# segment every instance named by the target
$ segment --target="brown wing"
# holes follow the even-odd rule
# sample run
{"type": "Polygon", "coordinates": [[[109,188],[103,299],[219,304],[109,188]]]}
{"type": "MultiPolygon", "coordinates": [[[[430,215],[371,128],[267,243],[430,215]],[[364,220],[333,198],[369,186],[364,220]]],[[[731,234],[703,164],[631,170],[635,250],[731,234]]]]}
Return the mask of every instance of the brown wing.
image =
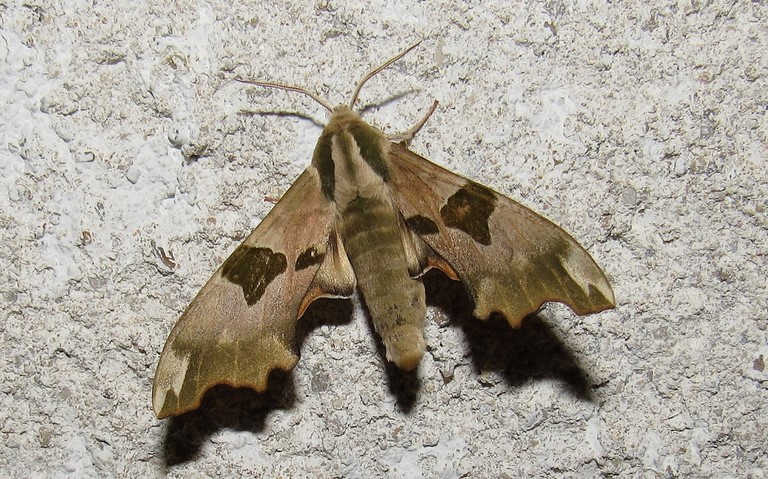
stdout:
{"type": "Polygon", "coordinates": [[[192,301],[173,329],[162,352],[154,380],[153,407],[158,418],[180,414],[198,407],[205,392],[214,385],[223,384],[265,391],[269,372],[275,368],[290,370],[299,359],[294,352],[295,324],[312,300],[322,296],[347,296],[354,290],[355,278],[334,228],[335,206],[323,196],[317,171],[311,165],[297,180],[245,241],[234,251],[192,301]]]}
{"type": "Polygon", "coordinates": [[[391,143],[392,173],[390,179],[393,198],[410,230],[434,250],[422,254],[433,257],[419,258],[422,265],[439,268],[452,277],[459,276],[475,302],[474,316],[484,319],[494,312],[502,313],[512,326],[519,326],[525,316],[538,310],[544,302],[563,302],[578,314],[598,312],[615,306],[612,289],[604,274],[591,257],[572,237],[556,225],[513,200],[447,170],[410,151],[404,145],[391,143]]]}

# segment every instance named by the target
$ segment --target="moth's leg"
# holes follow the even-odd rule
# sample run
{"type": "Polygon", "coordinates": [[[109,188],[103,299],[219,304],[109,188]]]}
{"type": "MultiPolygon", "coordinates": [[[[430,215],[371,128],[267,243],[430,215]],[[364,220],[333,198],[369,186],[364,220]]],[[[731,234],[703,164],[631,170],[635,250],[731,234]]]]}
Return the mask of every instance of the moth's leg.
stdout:
{"type": "Polygon", "coordinates": [[[438,106],[438,102],[436,99],[426,114],[419,122],[409,129],[404,132],[397,134],[392,135],[388,135],[388,139],[393,142],[405,142],[406,144],[410,142],[418,131],[421,129],[428,119],[434,112],[438,106]]]}

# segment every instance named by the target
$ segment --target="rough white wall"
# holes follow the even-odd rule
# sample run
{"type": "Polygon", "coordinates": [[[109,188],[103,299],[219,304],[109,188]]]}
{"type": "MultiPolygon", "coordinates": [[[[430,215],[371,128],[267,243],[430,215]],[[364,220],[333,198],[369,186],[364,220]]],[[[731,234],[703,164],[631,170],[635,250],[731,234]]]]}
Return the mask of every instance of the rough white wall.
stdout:
{"type": "Polygon", "coordinates": [[[12,0],[0,3],[0,299],[1,308],[0,473],[16,477],[388,477],[395,478],[623,476],[765,477],[768,394],[767,284],[768,8],[765,2],[467,2],[463,1],[279,2],[57,2],[12,0]],[[318,92],[334,103],[346,101],[362,73],[420,38],[422,46],[374,80],[362,92],[366,118],[389,133],[405,130],[438,98],[441,105],[411,146],[422,155],[514,197],[561,224],[586,246],[611,277],[620,307],[598,315],[578,318],[563,306],[550,306],[518,332],[499,322],[479,324],[459,286],[430,274],[429,350],[416,379],[387,370],[366,320],[347,303],[321,303],[303,322],[300,363],[264,396],[224,388],[214,391],[200,410],[177,420],[156,421],[150,409],[151,382],[160,350],[176,318],[216,267],[271,207],[264,196],[279,196],[307,165],[320,128],[309,120],[273,113],[296,112],[322,123],[324,110],[303,96],[253,89],[229,81],[236,75],[290,82],[318,92]]]}

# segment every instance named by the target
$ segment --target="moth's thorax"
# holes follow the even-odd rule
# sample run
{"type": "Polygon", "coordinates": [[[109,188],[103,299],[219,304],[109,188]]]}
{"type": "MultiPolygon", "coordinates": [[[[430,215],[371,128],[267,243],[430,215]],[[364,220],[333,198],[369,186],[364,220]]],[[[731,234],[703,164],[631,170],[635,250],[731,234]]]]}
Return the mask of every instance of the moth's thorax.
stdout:
{"type": "Polygon", "coordinates": [[[346,106],[341,105],[335,108],[328,123],[324,129],[316,146],[313,157],[313,164],[319,172],[324,195],[338,205],[338,209],[343,212],[357,197],[374,198],[389,201],[390,196],[387,184],[390,175],[389,152],[389,141],[382,132],[363,121],[358,114],[346,106]]]}

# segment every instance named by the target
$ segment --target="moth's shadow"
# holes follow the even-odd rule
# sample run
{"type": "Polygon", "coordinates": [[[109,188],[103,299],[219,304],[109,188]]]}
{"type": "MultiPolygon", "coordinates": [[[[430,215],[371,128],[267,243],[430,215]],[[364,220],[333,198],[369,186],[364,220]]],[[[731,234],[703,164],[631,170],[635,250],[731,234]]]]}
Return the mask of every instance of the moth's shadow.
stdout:
{"type": "MultiPolygon", "coordinates": [[[[580,366],[574,352],[558,338],[550,326],[537,315],[528,316],[520,329],[512,329],[503,317],[493,317],[486,321],[477,320],[472,314],[473,304],[460,282],[452,281],[441,273],[432,271],[424,277],[428,305],[443,310],[451,320],[451,325],[460,327],[470,346],[470,356],[476,375],[486,371],[497,371],[502,373],[510,387],[519,386],[532,379],[553,378],[564,382],[575,397],[592,400],[588,376],[580,366]]],[[[169,466],[192,460],[198,453],[201,446],[212,434],[221,429],[260,432],[264,429],[265,420],[272,411],[292,408],[296,401],[293,374],[274,370],[270,376],[267,392],[257,393],[250,389],[218,386],[207,392],[200,407],[194,411],[170,419],[166,432],[164,448],[165,464],[169,466]]],[[[352,320],[352,302],[321,299],[312,304],[306,313],[297,324],[296,337],[298,348],[312,331],[322,325],[341,326],[352,320]]],[[[406,413],[413,409],[421,389],[417,373],[402,371],[387,360],[381,340],[377,338],[377,350],[385,369],[389,389],[395,396],[398,407],[406,413]]],[[[458,358],[461,353],[456,351],[444,355],[458,358]]],[[[368,318],[369,327],[373,333],[373,326],[368,318]]]]}
{"type": "MultiPolygon", "coordinates": [[[[430,272],[425,279],[428,303],[444,311],[451,320],[451,325],[461,327],[470,348],[470,358],[476,374],[488,371],[501,372],[510,388],[519,386],[532,379],[552,378],[564,382],[573,395],[582,399],[592,400],[591,389],[587,374],[579,364],[576,354],[568,345],[560,340],[551,327],[537,314],[526,317],[521,328],[513,329],[501,315],[495,315],[483,322],[472,315],[474,305],[461,283],[451,280],[442,274],[430,272]]],[[[443,354],[459,357],[459,352],[443,354]]]]}
{"type": "Polygon", "coordinates": [[[248,388],[234,388],[227,386],[216,386],[206,393],[199,409],[169,419],[164,440],[164,457],[166,467],[193,460],[199,452],[201,446],[217,431],[224,429],[243,431],[259,432],[263,430],[266,417],[274,410],[290,408],[296,402],[292,374],[276,371],[269,376],[269,386],[266,392],[258,393],[248,388]]]}
{"type": "Polygon", "coordinates": [[[420,389],[420,383],[417,370],[411,371],[403,371],[386,359],[386,352],[380,337],[375,333],[374,328],[369,316],[366,310],[367,321],[370,332],[375,335],[377,339],[376,344],[377,352],[382,365],[383,364],[388,387],[390,391],[395,397],[395,401],[399,409],[407,414],[413,407],[417,401],[420,389]]]}
{"type": "MultiPolygon", "coordinates": [[[[573,351],[557,337],[550,326],[539,315],[532,315],[526,318],[521,328],[513,329],[502,316],[496,315],[485,321],[479,320],[472,315],[473,303],[460,282],[451,280],[443,274],[434,270],[424,275],[424,281],[428,305],[443,310],[451,320],[451,325],[461,328],[470,347],[470,356],[476,375],[486,371],[501,371],[510,387],[520,386],[530,379],[553,378],[564,382],[575,397],[592,400],[588,376],[580,366],[573,351]]],[[[387,360],[383,345],[378,337],[377,352],[385,368],[388,386],[395,398],[398,407],[407,414],[415,404],[420,392],[420,382],[416,371],[402,371],[387,360]]],[[[444,355],[458,357],[461,352],[451,352],[444,355]]],[[[373,325],[368,317],[369,328],[373,334],[373,325]]],[[[428,348],[437,346],[428,344],[428,348]]]]}
{"type": "Polygon", "coordinates": [[[316,126],[316,127],[323,128],[324,124],[313,117],[307,114],[296,111],[285,111],[263,110],[241,110],[237,113],[241,116],[249,117],[258,116],[271,116],[281,118],[299,118],[297,119],[308,121],[316,126]]]}
{"type": "Polygon", "coordinates": [[[407,91],[403,91],[399,93],[395,93],[380,101],[373,103],[364,104],[358,111],[361,116],[365,115],[371,111],[382,108],[391,104],[395,103],[411,94],[416,92],[416,90],[412,89],[407,91]]]}
{"type": "MultiPolygon", "coordinates": [[[[292,408],[296,401],[293,373],[276,370],[270,373],[267,390],[263,393],[258,393],[248,388],[234,388],[227,386],[217,386],[207,391],[199,408],[190,412],[169,419],[164,440],[164,456],[166,467],[192,460],[196,457],[202,445],[217,431],[224,429],[257,433],[263,431],[266,418],[272,411],[292,408]]],[[[321,299],[313,303],[298,323],[296,332],[297,350],[306,338],[315,329],[322,325],[341,325],[349,323],[352,318],[352,306],[350,302],[321,299]]]]}
{"type": "MultiPolygon", "coordinates": [[[[262,116],[270,116],[284,118],[296,118],[302,120],[308,121],[320,128],[325,127],[324,123],[305,113],[294,111],[258,110],[246,109],[248,110],[240,110],[238,114],[245,117],[262,116]]],[[[362,116],[372,111],[394,103],[416,91],[417,90],[410,90],[391,95],[383,100],[375,103],[366,104],[357,111],[362,116]]]]}

